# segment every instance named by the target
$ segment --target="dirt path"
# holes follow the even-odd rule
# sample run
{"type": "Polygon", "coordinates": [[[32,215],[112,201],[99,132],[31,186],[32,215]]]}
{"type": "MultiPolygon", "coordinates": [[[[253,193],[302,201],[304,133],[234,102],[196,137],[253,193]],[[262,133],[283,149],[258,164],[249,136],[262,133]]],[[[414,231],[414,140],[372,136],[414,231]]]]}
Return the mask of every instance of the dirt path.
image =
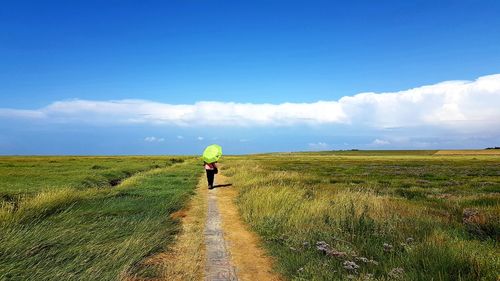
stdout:
{"type": "Polygon", "coordinates": [[[206,276],[205,280],[216,281],[230,280],[234,281],[238,280],[236,276],[235,267],[231,264],[230,255],[225,239],[225,233],[222,227],[222,221],[217,202],[217,194],[220,190],[215,189],[208,192],[208,204],[207,217],[205,227],[204,238],[206,250],[206,268],[205,272],[206,276]]]}
{"type": "MultiPolygon", "coordinates": [[[[259,238],[253,233],[249,229],[242,221],[234,201],[237,195],[237,192],[234,186],[227,186],[208,191],[209,209],[211,198],[215,199],[222,226],[222,238],[225,242],[225,248],[229,261],[230,270],[234,270],[237,280],[244,281],[248,280],[257,281],[267,281],[282,280],[279,276],[272,271],[272,261],[260,246],[259,238]]],[[[218,185],[225,185],[230,184],[227,177],[217,174],[216,181],[218,185]]],[[[209,250],[207,246],[207,272],[210,272],[209,250]]],[[[207,274],[207,280],[234,280],[232,275],[227,275],[229,279],[208,279],[210,276],[207,274]]],[[[210,212],[207,217],[210,219],[210,212]]]]}
{"type": "MultiPolygon", "coordinates": [[[[205,176],[200,178],[196,193],[186,208],[171,215],[182,220],[182,226],[174,244],[165,252],[157,254],[144,261],[145,265],[150,265],[160,269],[161,279],[147,279],[150,280],[164,280],[173,281],[188,280],[223,281],[227,280],[252,281],[277,281],[282,280],[279,276],[272,272],[272,261],[260,247],[259,238],[247,228],[240,218],[239,213],[234,201],[237,194],[235,187],[231,186],[218,187],[212,190],[207,189],[205,176]]],[[[216,175],[216,181],[218,185],[229,185],[228,178],[222,175],[216,175]]],[[[146,279],[131,278],[124,279],[137,281],[146,279]]]]}

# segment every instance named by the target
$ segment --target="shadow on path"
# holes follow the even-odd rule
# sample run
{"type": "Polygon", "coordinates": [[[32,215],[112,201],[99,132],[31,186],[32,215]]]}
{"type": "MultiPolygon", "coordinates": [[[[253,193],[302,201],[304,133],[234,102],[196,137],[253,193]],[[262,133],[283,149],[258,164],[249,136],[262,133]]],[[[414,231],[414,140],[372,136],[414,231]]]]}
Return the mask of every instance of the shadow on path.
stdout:
{"type": "Polygon", "coordinates": [[[220,185],[215,185],[214,184],[213,189],[217,188],[228,187],[233,185],[231,184],[218,184],[220,185]]]}

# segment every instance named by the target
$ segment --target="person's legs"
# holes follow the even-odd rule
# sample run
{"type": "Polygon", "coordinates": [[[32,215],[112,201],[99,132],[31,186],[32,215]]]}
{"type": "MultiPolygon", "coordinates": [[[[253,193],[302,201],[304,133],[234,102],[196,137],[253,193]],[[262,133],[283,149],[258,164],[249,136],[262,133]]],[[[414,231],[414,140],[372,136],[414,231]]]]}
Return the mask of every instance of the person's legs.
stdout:
{"type": "Polygon", "coordinates": [[[214,176],[214,172],[213,170],[209,170],[207,169],[206,171],[208,184],[209,188],[212,188],[213,186],[214,176]]]}

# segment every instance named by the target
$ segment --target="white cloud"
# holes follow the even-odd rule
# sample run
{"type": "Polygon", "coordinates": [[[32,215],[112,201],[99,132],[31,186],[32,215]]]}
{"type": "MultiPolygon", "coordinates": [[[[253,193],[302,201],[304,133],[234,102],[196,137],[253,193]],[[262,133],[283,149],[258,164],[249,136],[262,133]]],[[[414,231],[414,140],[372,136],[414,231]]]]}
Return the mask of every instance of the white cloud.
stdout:
{"type": "Polygon", "coordinates": [[[374,145],[380,146],[387,145],[391,144],[391,142],[387,140],[377,139],[379,138],[375,139],[372,143],[374,145]]]}
{"type": "Polygon", "coordinates": [[[204,140],[204,137],[199,136],[198,138],[197,136],[197,140],[201,141],[204,140]]]}
{"type": "Polygon", "coordinates": [[[322,150],[326,150],[331,149],[331,146],[328,144],[324,142],[318,142],[316,143],[309,143],[308,145],[309,149],[315,151],[322,150]]]}
{"type": "Polygon", "coordinates": [[[339,101],[343,110],[349,118],[351,124],[361,124],[377,128],[424,126],[443,126],[451,128],[468,128],[475,127],[484,129],[497,124],[500,117],[500,74],[481,77],[474,81],[449,81],[436,84],[393,93],[362,93],[349,97],[343,97],[339,101]]]}
{"type": "Polygon", "coordinates": [[[41,110],[28,110],[18,109],[0,108],[0,118],[4,117],[11,118],[27,118],[31,119],[44,118],[45,116],[44,112],[41,110]]]}
{"type": "Polygon", "coordinates": [[[0,110],[0,118],[33,118],[45,120],[49,122],[81,122],[102,124],[103,123],[133,123],[162,124],[180,126],[288,126],[303,124],[315,125],[328,124],[349,124],[353,126],[380,129],[399,127],[417,127],[421,126],[444,127],[458,131],[473,131],[500,132],[499,122],[500,118],[500,74],[481,77],[474,81],[449,81],[397,92],[385,93],[362,93],[352,96],[345,96],[337,101],[321,101],[309,103],[256,104],[252,103],[217,102],[203,102],[176,105],[143,100],[119,100],[111,101],[75,100],[57,101],[41,109],[31,110],[5,108],[0,110]]]}
{"type": "Polygon", "coordinates": [[[144,140],[144,141],[149,142],[162,142],[166,140],[164,138],[160,138],[152,136],[148,137],[147,136],[144,140]]]}
{"type": "Polygon", "coordinates": [[[177,139],[182,140],[180,139],[184,139],[184,137],[180,135],[179,136],[178,134],[177,139]]]}

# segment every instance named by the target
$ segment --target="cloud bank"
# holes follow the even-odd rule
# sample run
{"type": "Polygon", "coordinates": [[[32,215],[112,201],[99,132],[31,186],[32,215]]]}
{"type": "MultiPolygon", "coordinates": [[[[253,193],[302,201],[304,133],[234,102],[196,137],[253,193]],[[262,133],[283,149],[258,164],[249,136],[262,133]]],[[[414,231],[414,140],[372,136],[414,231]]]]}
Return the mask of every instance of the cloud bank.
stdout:
{"type": "Polygon", "coordinates": [[[266,104],[203,101],[192,104],[172,104],[143,100],[124,100],[98,101],[78,99],[54,102],[43,108],[30,110],[9,108],[0,108],[0,118],[23,118],[65,123],[78,122],[105,124],[117,124],[138,123],[183,126],[280,126],[338,124],[383,129],[405,127],[419,127],[423,126],[444,127],[460,131],[481,130],[500,132],[500,74],[481,77],[473,81],[448,81],[397,92],[378,93],[370,92],[343,97],[335,101],[321,101],[310,103],[296,103],[266,104]]]}

